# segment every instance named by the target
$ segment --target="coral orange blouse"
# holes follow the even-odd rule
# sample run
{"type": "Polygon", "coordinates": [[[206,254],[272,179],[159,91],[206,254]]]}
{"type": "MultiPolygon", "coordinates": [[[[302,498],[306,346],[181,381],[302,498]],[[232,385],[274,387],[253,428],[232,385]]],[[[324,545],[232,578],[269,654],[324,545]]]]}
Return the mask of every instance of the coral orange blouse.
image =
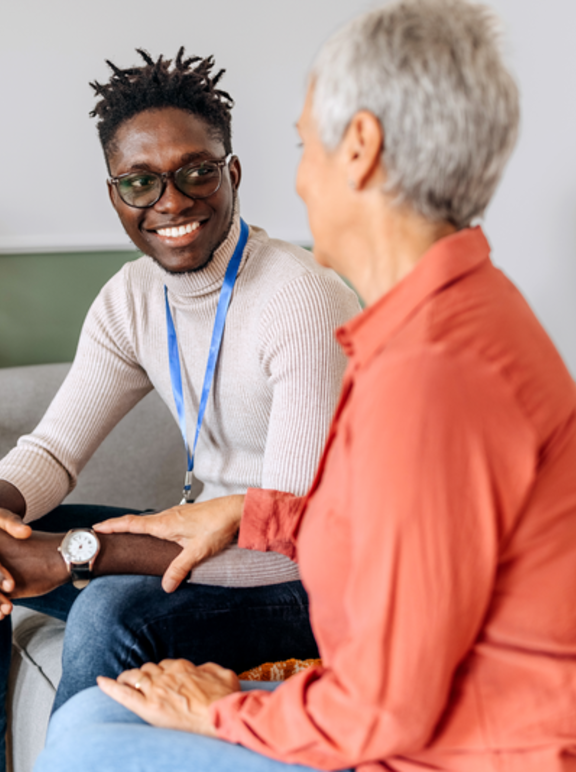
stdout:
{"type": "Polygon", "coordinates": [[[437,242],[408,276],[379,301],[336,333],[349,359],[343,390],[316,479],[306,498],[265,490],[248,491],[240,534],[240,547],[279,551],[297,560],[310,598],[311,618],[324,666],[299,673],[273,692],[235,693],[213,704],[210,714],[220,736],[280,760],[330,770],[353,767],[363,771],[553,772],[576,770],[576,388],[559,355],[519,292],[489,260],[489,245],[480,229],[468,229],[437,242]]]}

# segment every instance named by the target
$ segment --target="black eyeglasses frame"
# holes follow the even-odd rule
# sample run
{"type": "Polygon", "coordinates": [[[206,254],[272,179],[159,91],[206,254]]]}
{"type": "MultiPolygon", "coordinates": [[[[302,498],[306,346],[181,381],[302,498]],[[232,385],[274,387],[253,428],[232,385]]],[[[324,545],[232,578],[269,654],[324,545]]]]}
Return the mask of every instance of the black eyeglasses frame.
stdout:
{"type": "Polygon", "coordinates": [[[135,174],[135,172],[128,172],[124,174],[107,178],[108,185],[115,187],[121,200],[128,206],[138,209],[144,209],[152,207],[161,199],[165,192],[168,180],[171,179],[177,190],[184,195],[192,200],[202,200],[208,198],[218,192],[222,184],[223,176],[222,169],[229,164],[234,155],[233,153],[229,153],[224,159],[205,159],[199,163],[188,163],[171,172],[145,172],[161,179],[161,186],[159,194],[154,201],[145,205],[139,205],[126,201],[123,197],[118,187],[118,183],[129,176],[135,174]],[[184,169],[196,166],[201,167],[203,163],[209,163],[219,168],[219,179],[217,187],[207,195],[191,195],[178,186],[176,175],[184,169]]]}

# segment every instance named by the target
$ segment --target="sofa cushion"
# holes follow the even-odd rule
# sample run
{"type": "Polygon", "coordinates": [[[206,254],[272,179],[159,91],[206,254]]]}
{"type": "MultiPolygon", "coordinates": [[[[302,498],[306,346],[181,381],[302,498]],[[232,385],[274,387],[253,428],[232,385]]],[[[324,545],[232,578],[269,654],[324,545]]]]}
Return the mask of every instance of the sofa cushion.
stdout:
{"type": "Polygon", "coordinates": [[[20,655],[36,668],[49,687],[55,692],[60,679],[62,670],[61,661],[63,637],[65,623],[52,617],[21,607],[15,606],[12,618],[13,626],[13,643],[20,655]]]}
{"type": "Polygon", "coordinates": [[[42,614],[20,607],[15,607],[13,614],[13,650],[7,703],[9,716],[8,751],[9,772],[31,772],[36,758],[43,746],[49,718],[57,684],[60,678],[64,623],[42,614]]]}

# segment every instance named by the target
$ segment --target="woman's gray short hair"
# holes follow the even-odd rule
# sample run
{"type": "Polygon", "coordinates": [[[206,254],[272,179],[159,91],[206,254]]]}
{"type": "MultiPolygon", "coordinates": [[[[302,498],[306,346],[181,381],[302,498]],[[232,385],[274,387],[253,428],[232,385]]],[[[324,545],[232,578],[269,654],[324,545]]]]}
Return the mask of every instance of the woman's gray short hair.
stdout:
{"type": "Polygon", "coordinates": [[[323,144],[330,150],[338,146],[353,116],[360,110],[370,110],[379,120],[384,132],[383,162],[387,173],[386,191],[432,221],[446,220],[461,228],[483,214],[493,194],[517,138],[519,118],[519,98],[516,84],[504,63],[500,47],[500,20],[485,6],[465,0],[398,0],[349,22],[326,43],[318,55],[311,74],[313,89],[313,110],[323,144]]]}

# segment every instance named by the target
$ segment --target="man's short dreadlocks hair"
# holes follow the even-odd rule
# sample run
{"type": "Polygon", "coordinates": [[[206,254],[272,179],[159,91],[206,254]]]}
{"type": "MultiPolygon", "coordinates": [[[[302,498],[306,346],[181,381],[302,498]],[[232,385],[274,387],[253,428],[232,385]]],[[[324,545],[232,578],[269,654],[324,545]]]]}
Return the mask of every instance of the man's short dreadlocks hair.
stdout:
{"type": "Polygon", "coordinates": [[[90,84],[100,99],[89,116],[99,118],[97,126],[100,139],[105,155],[112,149],[116,133],[121,124],[143,111],[171,107],[182,109],[202,119],[224,144],[226,154],[232,152],[231,139],[231,112],[234,102],[228,93],[216,88],[225,70],[221,70],[212,77],[211,72],[214,66],[214,60],[212,56],[203,59],[197,56],[184,59],[184,47],[181,47],[172,66],[172,60],[164,60],[162,54],[155,62],[148,52],[142,49],[136,49],[145,62],[145,66],[121,69],[108,60],[106,62],[113,72],[108,83],[102,84],[95,82],[90,84]]]}

